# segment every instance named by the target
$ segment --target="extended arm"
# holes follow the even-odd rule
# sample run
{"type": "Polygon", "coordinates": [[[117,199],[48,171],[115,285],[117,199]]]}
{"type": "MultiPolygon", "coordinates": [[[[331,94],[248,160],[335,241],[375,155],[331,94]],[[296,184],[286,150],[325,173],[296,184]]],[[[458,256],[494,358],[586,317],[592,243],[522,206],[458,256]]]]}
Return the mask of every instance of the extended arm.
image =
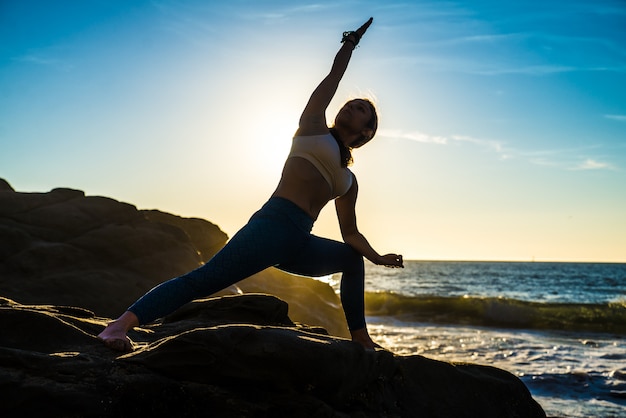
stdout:
{"type": "Polygon", "coordinates": [[[360,233],[357,227],[355,209],[358,190],[358,185],[355,177],[353,177],[353,183],[349,191],[344,195],[335,200],[336,210],[340,226],[342,236],[344,241],[362,255],[373,263],[379,265],[384,265],[388,267],[403,267],[403,262],[402,255],[394,254],[387,254],[382,256],[375,251],[364,236],[360,233]]]}
{"type": "Polygon", "coordinates": [[[344,42],[336,55],[329,73],[316,88],[312,94],[301,116],[297,135],[313,135],[324,134],[328,132],[325,116],[325,111],[333,97],[346,70],[355,46],[371,24],[373,20],[371,17],[367,22],[360,27],[356,32],[357,36],[353,35],[344,42]]]}

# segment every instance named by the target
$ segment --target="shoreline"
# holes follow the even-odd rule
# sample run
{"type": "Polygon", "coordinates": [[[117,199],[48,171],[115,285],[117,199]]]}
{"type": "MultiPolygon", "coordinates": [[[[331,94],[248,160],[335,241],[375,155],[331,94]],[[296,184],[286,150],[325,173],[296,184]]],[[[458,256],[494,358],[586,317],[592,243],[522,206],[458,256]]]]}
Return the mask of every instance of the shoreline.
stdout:
{"type": "Polygon", "coordinates": [[[376,341],[400,355],[421,355],[441,361],[489,365],[508,371],[519,377],[529,389],[532,395],[541,405],[548,416],[574,418],[626,416],[626,362],[626,337],[609,334],[538,330],[524,330],[463,325],[404,322],[396,318],[369,316],[368,320],[370,333],[376,341]]]}

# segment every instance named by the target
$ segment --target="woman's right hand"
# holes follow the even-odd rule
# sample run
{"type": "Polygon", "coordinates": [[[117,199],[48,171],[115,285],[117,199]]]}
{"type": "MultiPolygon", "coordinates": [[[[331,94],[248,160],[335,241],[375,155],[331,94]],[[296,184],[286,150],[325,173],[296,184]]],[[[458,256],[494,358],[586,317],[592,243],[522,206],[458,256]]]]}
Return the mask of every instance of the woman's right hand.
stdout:
{"type": "Polygon", "coordinates": [[[371,24],[374,18],[371,18],[367,21],[360,27],[355,31],[348,32],[344,32],[344,37],[342,41],[348,40],[355,48],[360,41],[360,40],[367,30],[371,24]]]}
{"type": "Polygon", "coordinates": [[[364,24],[355,31],[359,36],[361,38],[365,33],[373,21],[373,17],[370,17],[364,24]]]}

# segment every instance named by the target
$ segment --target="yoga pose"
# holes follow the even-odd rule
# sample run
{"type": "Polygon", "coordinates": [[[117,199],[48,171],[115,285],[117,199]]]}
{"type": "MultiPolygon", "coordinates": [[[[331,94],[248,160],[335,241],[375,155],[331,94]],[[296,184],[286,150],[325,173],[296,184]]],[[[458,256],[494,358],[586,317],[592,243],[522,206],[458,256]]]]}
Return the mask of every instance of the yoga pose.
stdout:
{"type": "Polygon", "coordinates": [[[327,127],[325,112],[348,65],[352,52],[372,22],[371,18],[357,30],[344,33],[341,46],[335,58],[330,72],[313,92],[303,112],[277,188],[267,202],[227,244],[204,265],[186,274],[158,285],[143,296],[116,320],[110,323],[98,336],[107,346],[120,351],[132,351],[132,345],[126,334],[133,327],[149,323],[170,313],[194,299],[208,296],[225,288],[270,266],[292,273],[307,276],[320,276],[341,272],[340,296],[352,340],[369,349],[377,347],[367,332],[364,311],[364,257],[376,264],[392,267],[403,267],[402,255],[393,254],[379,255],[357,228],[355,210],[358,188],[355,176],[347,167],[352,162],[351,149],[360,147],[372,139],[377,128],[377,116],[375,108],[369,100],[357,99],[347,102],[338,113],[332,127],[327,127]],[[311,235],[313,224],[323,207],[333,198],[344,243],[311,235]]]}

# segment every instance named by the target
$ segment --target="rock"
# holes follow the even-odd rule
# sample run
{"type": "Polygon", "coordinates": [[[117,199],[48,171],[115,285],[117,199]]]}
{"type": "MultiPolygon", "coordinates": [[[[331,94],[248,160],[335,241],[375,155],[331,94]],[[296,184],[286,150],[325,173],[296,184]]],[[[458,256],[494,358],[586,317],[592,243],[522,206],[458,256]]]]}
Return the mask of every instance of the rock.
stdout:
{"type": "Polygon", "coordinates": [[[522,382],[510,373],[492,367],[439,362],[419,356],[397,356],[384,350],[367,351],[355,343],[295,324],[288,318],[286,303],[272,296],[247,294],[198,301],[158,323],[129,333],[139,348],[130,354],[119,355],[104,347],[95,337],[108,320],[83,309],[54,306],[22,305],[7,299],[0,299],[0,373],[3,389],[0,393],[4,417],[39,415],[44,405],[48,417],[170,416],[186,417],[205,416],[209,410],[212,416],[263,417],[527,417],[546,417],[522,382]]]}
{"type": "MultiPolygon", "coordinates": [[[[12,192],[0,193],[0,295],[28,304],[46,304],[80,306],[103,316],[117,317],[138,298],[157,284],[190,271],[205,262],[224,245],[228,237],[215,225],[199,218],[184,218],[154,210],[137,210],[135,206],[108,198],[87,196],[82,191],[66,188],[57,188],[48,193],[28,193],[12,192]]],[[[276,295],[289,303],[293,320],[325,328],[334,335],[345,337],[349,336],[340,302],[331,287],[312,279],[297,277],[271,268],[219,293],[223,295],[246,292],[264,292],[276,295]]]]}
{"type": "Polygon", "coordinates": [[[10,191],[10,192],[14,191],[14,190],[10,184],[5,180],[0,178],[0,192],[5,191],[10,191]]]}
{"type": "MultiPolygon", "coordinates": [[[[289,317],[296,322],[323,327],[332,335],[346,338],[350,337],[340,300],[331,287],[327,284],[317,280],[289,274],[271,267],[238,283],[236,288],[243,293],[268,293],[286,301],[289,306],[289,317]]],[[[218,295],[227,293],[221,291],[218,295]]]]}
{"type": "Polygon", "coordinates": [[[200,219],[179,217],[157,211],[139,211],[132,205],[108,198],[87,196],[81,191],[59,187],[47,193],[16,193],[6,181],[0,181],[0,401],[2,417],[34,416],[65,417],[195,416],[240,417],[542,417],[546,416],[519,379],[507,372],[486,366],[444,363],[417,356],[397,356],[383,350],[367,351],[343,337],[349,337],[339,299],[328,284],[268,268],[213,297],[192,301],[161,321],[129,332],[137,350],[122,356],[105,347],[96,337],[108,322],[154,285],[198,266],[222,246],[228,237],[215,225],[200,219]]]}
{"type": "Polygon", "coordinates": [[[152,222],[158,222],[176,227],[185,232],[198,250],[201,259],[204,263],[211,258],[213,254],[220,250],[226,241],[227,237],[217,226],[203,219],[195,218],[184,218],[156,210],[143,210],[141,211],[148,220],[152,222]]]}
{"type": "Polygon", "coordinates": [[[7,191],[0,193],[0,294],[24,303],[49,304],[60,304],[84,307],[105,316],[117,316],[140,296],[158,283],[194,269],[213,255],[227,241],[227,236],[210,222],[198,219],[188,219],[153,211],[139,211],[135,206],[104,197],[86,196],[82,191],[65,188],[57,188],[47,193],[24,193],[7,191]]]}

